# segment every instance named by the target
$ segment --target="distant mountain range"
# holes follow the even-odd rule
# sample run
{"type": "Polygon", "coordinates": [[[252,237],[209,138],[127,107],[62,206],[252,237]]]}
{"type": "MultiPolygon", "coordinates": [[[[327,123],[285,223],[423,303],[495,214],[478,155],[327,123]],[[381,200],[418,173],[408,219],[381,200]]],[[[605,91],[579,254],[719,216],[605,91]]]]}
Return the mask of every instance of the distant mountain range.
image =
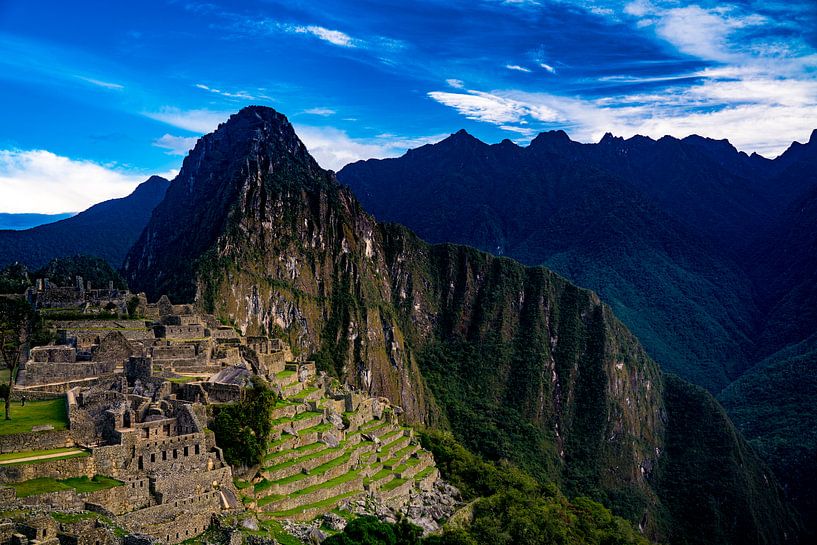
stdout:
{"type": "Polygon", "coordinates": [[[506,140],[490,146],[461,131],[438,143],[411,150],[400,158],[362,161],[347,166],[337,175],[378,219],[406,224],[427,241],[463,243],[531,265],[543,264],[580,285],[596,290],[634,332],[661,366],[720,395],[739,427],[764,454],[803,509],[806,520],[817,521],[817,425],[817,217],[817,130],[806,144],[795,143],[776,160],[739,152],[727,142],[698,137],[653,139],[637,136],[626,140],[607,134],[596,145],[573,142],[562,130],[540,134],[525,148],[506,140]]]}
{"type": "Polygon", "coordinates": [[[0,213],[0,230],[22,230],[72,217],[75,213],[49,214],[25,213],[0,213]]]}
{"type": "Polygon", "coordinates": [[[81,254],[101,257],[115,268],[119,268],[125,255],[142,231],[154,208],[162,199],[169,185],[167,180],[158,176],[152,176],[140,185],[128,196],[103,202],[69,218],[24,230],[0,230],[0,267],[19,261],[32,270],[42,267],[56,257],[67,257],[81,254]]]}

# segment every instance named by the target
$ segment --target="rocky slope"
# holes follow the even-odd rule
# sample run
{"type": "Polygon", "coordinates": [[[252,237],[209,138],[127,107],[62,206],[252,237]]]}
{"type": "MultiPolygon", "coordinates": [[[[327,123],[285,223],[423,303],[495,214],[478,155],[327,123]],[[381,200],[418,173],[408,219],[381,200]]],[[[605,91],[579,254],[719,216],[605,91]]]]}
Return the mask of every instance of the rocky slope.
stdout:
{"type": "Polygon", "coordinates": [[[158,176],[152,176],[126,197],[104,201],[72,217],[21,231],[0,230],[0,267],[16,262],[24,263],[31,270],[43,267],[54,258],[78,255],[91,255],[103,258],[114,268],[119,268],[125,255],[136,240],[147,222],[153,209],[162,199],[169,185],[167,180],[158,176]]]}
{"type": "Polygon", "coordinates": [[[133,289],[146,291],[152,300],[166,292],[175,300],[192,299],[248,333],[265,332],[283,336],[329,371],[371,393],[387,396],[402,406],[409,421],[450,428],[473,449],[490,458],[510,458],[545,479],[558,479],[572,492],[596,496],[644,527],[649,535],[678,543],[706,539],[695,520],[716,521],[721,543],[783,543],[797,533],[775,485],[725,417],[715,419],[703,408],[714,401],[704,392],[689,393],[675,381],[667,381],[636,340],[594,293],[578,288],[544,268],[530,268],[462,246],[426,244],[402,226],[379,223],[366,213],[348,190],[315,163],[284,117],[268,108],[249,107],[200,140],[124,262],[124,271],[133,289]],[[705,420],[719,446],[711,460],[682,448],[705,420]],[[696,497],[701,509],[692,514],[677,507],[668,490],[696,497]]]}

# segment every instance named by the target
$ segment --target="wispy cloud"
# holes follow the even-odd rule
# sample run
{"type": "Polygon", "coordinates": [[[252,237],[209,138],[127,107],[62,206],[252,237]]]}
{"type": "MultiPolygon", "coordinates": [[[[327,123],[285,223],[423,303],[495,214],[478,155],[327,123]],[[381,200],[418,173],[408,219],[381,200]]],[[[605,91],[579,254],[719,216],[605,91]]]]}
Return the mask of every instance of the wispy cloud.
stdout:
{"type": "Polygon", "coordinates": [[[182,110],[177,107],[162,107],[158,112],[144,112],[143,115],[160,122],[198,134],[203,134],[211,132],[217,128],[218,124],[227,120],[232,112],[216,111],[205,109],[182,110]]]}
{"type": "Polygon", "coordinates": [[[469,119],[491,123],[497,125],[506,125],[510,123],[527,123],[527,117],[542,122],[554,122],[562,119],[558,112],[544,105],[536,105],[520,101],[495,93],[470,90],[456,93],[437,91],[429,92],[428,96],[440,103],[453,108],[469,119]]]}
{"type": "Polygon", "coordinates": [[[462,80],[456,79],[446,79],[446,84],[451,87],[453,88],[460,89],[464,87],[464,83],[462,80]]]}
{"type": "Polygon", "coordinates": [[[539,66],[548,72],[552,74],[556,74],[556,69],[551,65],[540,61],[539,66]]]}
{"type": "Polygon", "coordinates": [[[79,79],[93,85],[107,89],[114,90],[120,90],[125,89],[123,85],[117,83],[109,82],[83,76],[75,76],[79,79]]]}
{"type": "Polygon", "coordinates": [[[154,146],[167,150],[166,153],[169,155],[185,156],[195,145],[198,140],[198,137],[189,137],[172,135],[167,133],[162,136],[153,142],[154,146]]]}
{"type": "Polygon", "coordinates": [[[330,108],[322,107],[313,107],[315,108],[310,108],[303,111],[305,114],[321,116],[326,117],[336,114],[336,111],[330,108]]]}
{"type": "Polygon", "coordinates": [[[512,64],[508,64],[504,67],[509,70],[529,73],[532,71],[528,68],[524,67],[520,65],[512,64]]]}
{"type": "Polygon", "coordinates": [[[46,213],[50,214],[82,210],[100,201],[125,196],[149,176],[145,173],[138,173],[121,170],[89,161],[72,159],[44,150],[0,150],[0,212],[13,213],[46,213]]]}
{"type": "Polygon", "coordinates": [[[200,83],[196,83],[195,87],[202,90],[229,98],[245,100],[270,99],[270,97],[262,94],[258,95],[250,94],[249,92],[241,90],[235,91],[227,91],[200,83]]]}
{"type": "Polygon", "coordinates": [[[315,25],[308,25],[306,26],[296,26],[292,27],[294,32],[299,33],[307,33],[315,36],[320,39],[335,45],[343,47],[355,47],[354,40],[347,34],[341,31],[328,29],[324,27],[315,25]]]}

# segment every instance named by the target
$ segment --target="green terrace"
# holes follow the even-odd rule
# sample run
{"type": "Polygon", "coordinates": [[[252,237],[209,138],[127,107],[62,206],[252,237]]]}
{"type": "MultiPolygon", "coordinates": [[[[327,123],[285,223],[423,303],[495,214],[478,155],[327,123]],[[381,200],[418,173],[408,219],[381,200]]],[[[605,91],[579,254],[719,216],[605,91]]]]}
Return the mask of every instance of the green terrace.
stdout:
{"type": "Polygon", "coordinates": [[[58,480],[51,478],[38,478],[8,485],[15,490],[17,496],[21,498],[31,496],[67,490],[74,490],[79,493],[88,493],[123,485],[122,481],[99,475],[95,475],[92,479],[85,477],[77,477],[58,480]]]}
{"type": "Polygon", "coordinates": [[[0,454],[0,465],[11,465],[30,464],[44,462],[80,457],[86,457],[90,455],[88,451],[76,448],[59,448],[57,449],[52,449],[32,451],[25,451],[12,453],[0,454]]]}

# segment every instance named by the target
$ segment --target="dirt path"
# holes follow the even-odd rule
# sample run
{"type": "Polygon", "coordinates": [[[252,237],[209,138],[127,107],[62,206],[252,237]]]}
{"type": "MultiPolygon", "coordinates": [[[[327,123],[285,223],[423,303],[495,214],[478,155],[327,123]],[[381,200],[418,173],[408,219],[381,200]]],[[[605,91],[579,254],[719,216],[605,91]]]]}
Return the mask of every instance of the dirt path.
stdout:
{"type": "Polygon", "coordinates": [[[68,456],[85,452],[81,449],[72,449],[64,452],[18,458],[7,460],[0,460],[0,465],[4,465],[31,461],[35,461],[68,456]]]}

